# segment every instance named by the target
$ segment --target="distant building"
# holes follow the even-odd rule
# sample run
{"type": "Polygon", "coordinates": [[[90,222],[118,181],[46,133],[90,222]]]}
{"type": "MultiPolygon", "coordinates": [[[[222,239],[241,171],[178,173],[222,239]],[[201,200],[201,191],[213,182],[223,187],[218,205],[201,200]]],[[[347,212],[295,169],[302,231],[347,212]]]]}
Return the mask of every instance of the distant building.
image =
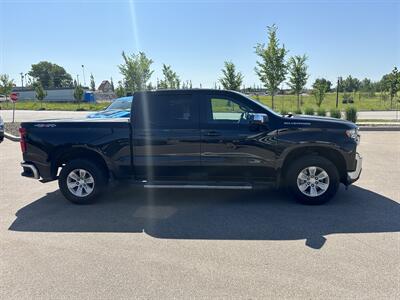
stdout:
{"type": "MultiPolygon", "coordinates": [[[[44,99],[44,101],[53,102],[71,102],[75,101],[74,94],[74,88],[64,87],[66,88],[57,88],[45,89],[47,95],[44,99]]],[[[12,91],[18,93],[19,97],[18,101],[31,100],[35,100],[36,98],[35,90],[31,87],[14,87],[12,91]]],[[[85,93],[86,92],[88,88],[84,88],[85,93]]]]}
{"type": "Polygon", "coordinates": [[[112,88],[111,83],[107,80],[103,80],[99,86],[98,89],[99,91],[107,93],[110,92],[112,92],[112,88]]]}

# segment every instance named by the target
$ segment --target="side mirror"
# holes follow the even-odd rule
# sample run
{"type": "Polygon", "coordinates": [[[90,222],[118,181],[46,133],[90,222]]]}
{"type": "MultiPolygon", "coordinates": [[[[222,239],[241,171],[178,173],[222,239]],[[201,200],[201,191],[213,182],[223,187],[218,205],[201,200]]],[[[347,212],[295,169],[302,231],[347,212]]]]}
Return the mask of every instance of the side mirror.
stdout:
{"type": "Polygon", "coordinates": [[[253,114],[251,121],[250,120],[251,125],[266,125],[267,122],[268,124],[268,115],[261,113],[257,113],[253,114]]]}

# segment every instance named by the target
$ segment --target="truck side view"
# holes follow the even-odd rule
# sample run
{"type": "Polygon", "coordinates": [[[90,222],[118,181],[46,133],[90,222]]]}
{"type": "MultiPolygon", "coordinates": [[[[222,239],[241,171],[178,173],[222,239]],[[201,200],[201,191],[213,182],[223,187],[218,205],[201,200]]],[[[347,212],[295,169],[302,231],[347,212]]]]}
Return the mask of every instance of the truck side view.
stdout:
{"type": "Polygon", "coordinates": [[[187,90],[166,90],[134,93],[130,119],[48,120],[22,123],[20,130],[21,140],[23,176],[30,177],[46,182],[58,179],[60,190],[67,199],[75,203],[82,204],[93,202],[106,186],[109,179],[122,180],[149,188],[251,189],[260,186],[272,186],[286,189],[298,200],[306,204],[323,204],[336,194],[340,183],[348,186],[359,178],[363,161],[357,150],[360,138],[356,125],[350,122],[326,117],[279,115],[261,104],[237,92],[219,90],[191,89],[187,90]]]}

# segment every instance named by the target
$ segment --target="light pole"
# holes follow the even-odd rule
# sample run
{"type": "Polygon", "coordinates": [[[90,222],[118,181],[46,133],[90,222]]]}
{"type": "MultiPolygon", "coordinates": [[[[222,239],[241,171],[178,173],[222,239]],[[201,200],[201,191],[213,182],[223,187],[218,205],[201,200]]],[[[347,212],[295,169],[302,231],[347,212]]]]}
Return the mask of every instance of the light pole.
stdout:
{"type": "Polygon", "coordinates": [[[24,85],[24,81],[23,83],[24,77],[24,76],[23,72],[20,73],[21,79],[21,86],[23,91],[24,85]]]}
{"type": "Polygon", "coordinates": [[[338,77],[337,81],[336,96],[336,108],[338,108],[339,94],[339,85],[342,80],[342,77],[338,77]]]}
{"type": "Polygon", "coordinates": [[[84,86],[86,86],[85,73],[84,69],[84,65],[82,63],[82,68],[83,78],[84,86]]]}

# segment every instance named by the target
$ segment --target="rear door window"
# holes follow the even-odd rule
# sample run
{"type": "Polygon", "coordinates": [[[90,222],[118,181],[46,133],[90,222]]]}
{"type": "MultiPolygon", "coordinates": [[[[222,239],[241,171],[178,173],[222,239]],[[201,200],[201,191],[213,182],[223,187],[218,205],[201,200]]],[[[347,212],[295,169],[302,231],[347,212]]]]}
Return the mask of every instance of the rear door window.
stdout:
{"type": "Polygon", "coordinates": [[[142,97],[140,105],[142,111],[137,114],[138,128],[161,129],[195,129],[199,127],[199,110],[196,102],[190,94],[172,94],[170,95],[153,95],[146,97],[142,97]]]}

